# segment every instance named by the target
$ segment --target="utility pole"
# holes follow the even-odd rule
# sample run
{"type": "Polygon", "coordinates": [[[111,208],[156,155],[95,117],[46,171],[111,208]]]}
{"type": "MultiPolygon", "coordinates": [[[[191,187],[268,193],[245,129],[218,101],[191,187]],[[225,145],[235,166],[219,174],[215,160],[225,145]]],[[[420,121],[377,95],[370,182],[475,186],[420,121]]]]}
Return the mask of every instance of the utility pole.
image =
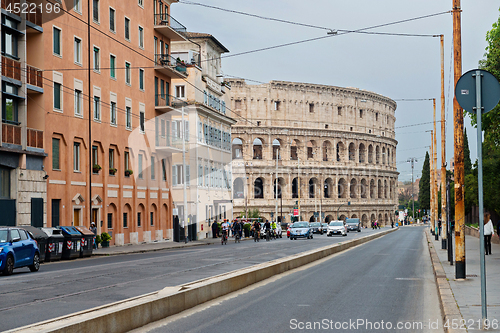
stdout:
{"type": "Polygon", "coordinates": [[[446,206],[447,206],[446,175],[446,139],[445,106],[444,77],[444,35],[441,35],[440,38],[441,62],[441,205],[442,245],[442,249],[447,249],[447,211],[446,206]]]}
{"type": "Polygon", "coordinates": [[[279,148],[277,148],[276,157],[276,170],[275,183],[276,181],[275,188],[275,203],[276,223],[278,219],[278,184],[279,180],[278,175],[278,166],[279,152],[280,152],[279,148]]]}
{"type": "Polygon", "coordinates": [[[301,188],[300,173],[300,157],[298,157],[298,214],[297,221],[300,221],[301,214],[300,207],[301,188]]]}
{"type": "MultiPolygon", "coordinates": [[[[455,206],[455,259],[456,279],[466,279],[465,244],[465,231],[464,220],[465,216],[464,195],[464,145],[463,140],[464,136],[463,123],[463,112],[455,96],[454,99],[454,154],[455,206]]],[[[455,87],[462,74],[461,29],[461,11],[460,0],[453,0],[453,31],[454,53],[454,85],[455,87]]]]}
{"type": "Polygon", "coordinates": [[[186,146],[185,148],[186,140],[186,129],[184,115],[184,105],[181,109],[182,115],[182,147],[183,171],[182,175],[183,185],[183,206],[184,204],[183,211],[183,222],[185,243],[188,243],[187,236],[187,211],[188,213],[187,206],[187,195],[186,172],[187,168],[186,163],[186,146]]]}
{"type": "Polygon", "coordinates": [[[417,159],[413,157],[411,157],[411,158],[406,161],[410,163],[411,163],[412,175],[412,213],[413,223],[415,223],[415,217],[414,198],[414,176],[414,163],[417,162],[417,159]]]}
{"type": "Polygon", "coordinates": [[[433,188],[434,184],[433,161],[433,130],[429,130],[431,131],[425,131],[431,133],[431,142],[430,163],[430,208],[430,222],[431,234],[434,235],[435,233],[435,228],[434,207],[434,198],[433,200],[434,193],[433,188]]]}
{"type": "Polygon", "coordinates": [[[439,233],[438,218],[439,220],[438,211],[438,196],[437,169],[437,142],[436,119],[436,101],[437,100],[433,99],[434,111],[434,120],[433,143],[434,148],[433,151],[433,157],[434,161],[433,165],[433,169],[432,171],[434,175],[434,193],[433,200],[434,198],[435,220],[435,241],[439,240],[439,233]]]}

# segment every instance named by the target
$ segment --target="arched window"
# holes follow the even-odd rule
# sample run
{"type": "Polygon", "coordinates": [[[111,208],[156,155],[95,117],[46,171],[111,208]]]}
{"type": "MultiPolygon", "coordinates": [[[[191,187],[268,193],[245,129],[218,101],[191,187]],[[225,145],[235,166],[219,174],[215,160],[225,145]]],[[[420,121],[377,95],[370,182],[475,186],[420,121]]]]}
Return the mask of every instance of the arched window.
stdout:
{"type": "Polygon", "coordinates": [[[243,179],[241,178],[236,178],[233,183],[233,198],[236,199],[240,198],[244,198],[244,186],[243,179]]]}
{"type": "Polygon", "coordinates": [[[243,143],[241,139],[239,138],[235,138],[232,142],[232,158],[235,159],[242,159],[243,157],[243,143]]]}
{"type": "Polygon", "coordinates": [[[264,198],[264,184],[263,179],[259,177],[254,182],[254,198],[258,199],[259,198],[264,198]]]}
{"type": "Polygon", "coordinates": [[[262,153],[263,149],[262,142],[259,138],[256,138],[253,142],[253,159],[262,159],[262,153]]]}
{"type": "Polygon", "coordinates": [[[362,142],[359,146],[359,163],[364,163],[365,161],[365,157],[366,151],[365,146],[362,142]]]}

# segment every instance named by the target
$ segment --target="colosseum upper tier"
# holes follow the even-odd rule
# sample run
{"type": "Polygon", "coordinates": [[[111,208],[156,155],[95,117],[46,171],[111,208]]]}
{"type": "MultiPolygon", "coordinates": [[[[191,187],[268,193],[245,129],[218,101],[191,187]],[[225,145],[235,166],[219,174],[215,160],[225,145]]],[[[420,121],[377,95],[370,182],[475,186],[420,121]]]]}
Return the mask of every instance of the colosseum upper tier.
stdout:
{"type": "Polygon", "coordinates": [[[278,81],[257,85],[247,85],[243,79],[230,80],[231,116],[238,121],[232,128],[233,165],[233,210],[235,217],[257,207],[261,215],[270,220],[278,211],[278,220],[289,222],[295,208],[299,211],[301,220],[315,221],[317,216],[323,216],[323,222],[346,217],[359,217],[365,226],[377,219],[381,225],[390,224],[395,218],[394,213],[397,207],[396,187],[398,175],[396,164],[395,116],[396,102],[388,98],[375,93],[358,89],[312,84],[278,81]]]}

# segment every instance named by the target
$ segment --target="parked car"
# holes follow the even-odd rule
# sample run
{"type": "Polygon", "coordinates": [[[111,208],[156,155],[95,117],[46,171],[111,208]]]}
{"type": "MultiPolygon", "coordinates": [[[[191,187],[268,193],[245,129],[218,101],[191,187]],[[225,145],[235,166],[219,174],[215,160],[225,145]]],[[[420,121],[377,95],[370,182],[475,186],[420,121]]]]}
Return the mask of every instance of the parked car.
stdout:
{"type": "Polygon", "coordinates": [[[354,231],[361,232],[361,226],[360,219],[358,218],[348,218],[346,219],[347,231],[354,231]]]}
{"type": "Polygon", "coordinates": [[[310,223],[310,228],[311,228],[313,233],[323,234],[323,228],[320,222],[314,222],[310,223]]]}
{"type": "Polygon", "coordinates": [[[313,239],[313,233],[308,222],[303,221],[299,221],[292,224],[290,232],[290,239],[295,241],[298,237],[299,238],[313,239]]]}
{"type": "Polygon", "coordinates": [[[0,227],[0,271],[5,275],[12,275],[14,268],[28,267],[33,272],[38,271],[40,266],[40,255],[37,243],[25,230],[14,227],[0,227]]]}
{"type": "Polygon", "coordinates": [[[345,222],[341,221],[333,221],[329,223],[327,235],[329,237],[338,234],[338,235],[347,236],[347,228],[345,222]]]}
{"type": "Polygon", "coordinates": [[[328,229],[328,223],[322,223],[323,233],[327,233],[328,229]]]}

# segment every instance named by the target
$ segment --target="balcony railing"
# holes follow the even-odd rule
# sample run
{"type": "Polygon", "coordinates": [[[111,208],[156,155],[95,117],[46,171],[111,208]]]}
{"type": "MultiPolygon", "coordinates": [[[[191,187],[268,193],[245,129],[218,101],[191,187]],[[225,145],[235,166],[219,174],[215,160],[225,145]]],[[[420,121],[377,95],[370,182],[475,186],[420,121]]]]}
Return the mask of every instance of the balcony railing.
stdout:
{"type": "Polygon", "coordinates": [[[27,66],[27,83],[38,87],[43,88],[43,71],[35,67],[28,65],[27,66]]]}
{"type": "Polygon", "coordinates": [[[155,14],[155,20],[154,25],[158,26],[159,25],[168,26],[172,28],[174,30],[178,32],[186,32],[187,28],[171,16],[165,13],[166,14],[155,14]]]}
{"type": "Polygon", "coordinates": [[[186,71],[186,65],[180,61],[179,61],[173,57],[167,54],[155,54],[155,64],[159,66],[162,66],[171,68],[176,70],[179,72],[185,73],[186,71]]]}
{"type": "Polygon", "coordinates": [[[20,4],[20,0],[1,0],[1,8],[6,9],[10,9],[12,12],[14,9],[14,4],[20,4]]]}
{"type": "Polygon", "coordinates": [[[157,148],[173,148],[181,150],[183,149],[183,145],[182,138],[172,136],[171,134],[166,136],[162,136],[158,134],[156,136],[156,144],[157,148]]]}
{"type": "Polygon", "coordinates": [[[28,128],[27,131],[27,146],[32,147],[43,149],[43,136],[44,132],[40,130],[37,130],[28,128]]]}
{"type": "Polygon", "coordinates": [[[155,106],[158,107],[162,107],[169,106],[171,105],[170,100],[170,95],[166,94],[167,95],[156,94],[155,97],[155,106]]]}
{"type": "Polygon", "coordinates": [[[21,81],[21,62],[12,59],[4,56],[2,56],[2,75],[11,78],[21,81]]]}
{"type": "Polygon", "coordinates": [[[21,127],[19,126],[3,123],[2,124],[2,142],[12,144],[21,145],[21,127]]]}
{"type": "MultiPolygon", "coordinates": [[[[42,26],[42,12],[39,6],[34,3],[33,4],[27,0],[26,20],[38,26],[42,26]]],[[[20,0],[1,0],[1,8],[5,9],[12,13],[19,15],[20,13],[20,0]],[[14,6],[16,4],[19,6],[14,6]]]]}

